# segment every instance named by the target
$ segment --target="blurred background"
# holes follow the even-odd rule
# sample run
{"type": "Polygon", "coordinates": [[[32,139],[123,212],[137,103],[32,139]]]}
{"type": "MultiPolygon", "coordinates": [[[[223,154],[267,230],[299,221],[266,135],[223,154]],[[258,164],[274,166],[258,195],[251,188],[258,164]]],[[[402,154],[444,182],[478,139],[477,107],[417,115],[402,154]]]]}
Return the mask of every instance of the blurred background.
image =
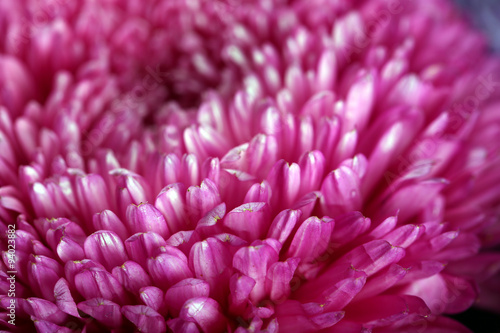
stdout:
{"type": "MultiPolygon", "coordinates": [[[[461,9],[474,26],[483,31],[488,35],[490,43],[491,50],[500,54],[500,0],[453,0],[461,9]]],[[[458,320],[471,329],[474,333],[500,333],[500,315],[496,314],[476,308],[473,308],[459,315],[451,316],[455,319],[458,320]]]]}
{"type": "Polygon", "coordinates": [[[486,32],[490,39],[490,44],[492,49],[497,52],[500,52],[500,0],[454,0],[457,4],[473,23],[478,28],[486,32]]]}

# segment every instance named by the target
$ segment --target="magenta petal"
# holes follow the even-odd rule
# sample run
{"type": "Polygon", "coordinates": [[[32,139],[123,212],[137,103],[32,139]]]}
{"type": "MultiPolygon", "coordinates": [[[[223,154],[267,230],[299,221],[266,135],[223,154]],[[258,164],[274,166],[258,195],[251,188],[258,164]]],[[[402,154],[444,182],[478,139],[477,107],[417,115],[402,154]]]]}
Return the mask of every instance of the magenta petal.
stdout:
{"type": "Polygon", "coordinates": [[[122,326],[122,317],[121,310],[119,305],[111,301],[101,298],[94,298],[89,300],[78,303],[78,309],[110,328],[116,328],[122,326]]]}
{"type": "Polygon", "coordinates": [[[351,211],[355,211],[361,208],[362,199],[360,189],[360,180],[357,174],[351,169],[345,166],[341,166],[326,176],[321,187],[322,196],[321,201],[322,212],[326,215],[334,217],[351,211]]]}
{"type": "Polygon", "coordinates": [[[31,256],[28,266],[28,276],[30,284],[39,291],[44,298],[51,301],[55,301],[54,292],[54,286],[62,275],[62,267],[53,259],[44,256],[40,256],[31,256]]]}
{"type": "Polygon", "coordinates": [[[294,275],[296,269],[300,261],[300,258],[291,258],[283,262],[278,262],[270,266],[267,273],[266,282],[266,288],[270,295],[270,299],[274,302],[281,302],[285,300],[289,297],[291,291],[290,287],[290,283],[294,275]]]}
{"type": "Polygon", "coordinates": [[[364,129],[370,118],[370,116],[373,106],[376,94],[376,84],[377,80],[375,71],[368,72],[361,76],[354,82],[352,84],[349,90],[346,101],[345,111],[346,119],[345,130],[348,131],[354,129],[361,131],[364,129]]]}
{"type": "Polygon", "coordinates": [[[336,270],[335,272],[325,273],[320,281],[314,280],[310,280],[300,287],[294,294],[294,298],[304,303],[312,302],[315,304],[322,304],[322,311],[337,311],[344,308],[363,288],[367,279],[367,275],[364,271],[359,271],[350,267],[342,271],[336,270]],[[328,281],[328,285],[324,288],[321,289],[317,288],[317,283],[327,281],[328,281]]]}
{"type": "Polygon", "coordinates": [[[141,266],[137,263],[133,261],[126,261],[123,265],[115,267],[112,271],[112,275],[119,281],[124,288],[133,294],[138,295],[141,288],[151,285],[151,280],[149,276],[141,266]]]}
{"type": "Polygon", "coordinates": [[[185,302],[180,313],[180,318],[181,318],[187,321],[195,322],[201,329],[204,333],[219,332],[224,332],[226,329],[227,321],[222,312],[220,305],[213,299],[206,297],[196,297],[198,298],[193,298],[185,302]]]}
{"type": "Polygon", "coordinates": [[[172,285],[184,279],[193,277],[193,275],[187,264],[187,258],[182,259],[176,256],[171,255],[164,253],[160,253],[157,257],[148,259],[147,263],[148,265],[148,271],[155,285],[164,290],[166,290],[172,285]]]}
{"type": "Polygon", "coordinates": [[[221,202],[221,200],[217,186],[211,180],[207,178],[202,182],[200,186],[192,186],[187,189],[186,198],[186,202],[188,214],[189,218],[193,221],[197,221],[204,216],[211,210],[221,202]]]}
{"type": "Polygon", "coordinates": [[[405,293],[422,298],[432,311],[433,314],[438,314],[445,313],[452,314],[464,311],[474,304],[478,295],[478,289],[475,283],[463,278],[441,273],[424,280],[419,280],[414,282],[404,289],[405,293]]]}
{"type": "Polygon", "coordinates": [[[418,297],[406,295],[380,295],[375,297],[370,298],[349,305],[346,310],[346,319],[364,322],[366,327],[375,327],[384,326],[402,319],[412,314],[417,314],[421,316],[426,316],[430,314],[430,311],[425,302],[418,297]]]}
{"type": "Polygon", "coordinates": [[[249,300],[249,296],[255,285],[256,281],[249,277],[244,275],[234,274],[230,280],[230,288],[231,292],[230,297],[230,304],[233,309],[237,310],[243,308],[249,300]]]}
{"type": "Polygon", "coordinates": [[[383,237],[386,240],[394,246],[405,248],[409,247],[411,244],[417,240],[419,236],[423,234],[424,226],[412,225],[406,225],[396,229],[383,237]]]}
{"type": "Polygon", "coordinates": [[[419,262],[413,262],[409,264],[404,265],[408,270],[405,276],[400,283],[412,282],[411,281],[428,278],[440,272],[445,268],[445,264],[441,262],[437,261],[423,261],[419,262]]]}
{"type": "Polygon", "coordinates": [[[42,320],[45,320],[56,324],[61,325],[65,324],[68,319],[68,315],[60,310],[55,304],[47,300],[33,297],[26,300],[31,307],[32,311],[32,315],[42,320]]]}
{"type": "Polygon", "coordinates": [[[277,239],[280,243],[284,244],[292,232],[295,226],[299,220],[302,215],[302,211],[298,210],[291,210],[287,209],[279,213],[274,219],[269,229],[267,237],[277,239]]]}
{"type": "Polygon", "coordinates": [[[177,248],[184,253],[189,253],[191,246],[193,242],[197,241],[201,238],[200,234],[192,230],[187,231],[180,231],[176,233],[169,237],[166,241],[166,245],[177,248]]]}
{"type": "Polygon", "coordinates": [[[98,231],[87,237],[87,238],[84,244],[85,253],[87,257],[103,264],[107,270],[111,271],[113,267],[123,264],[128,258],[125,252],[124,246],[119,236],[112,231],[98,231]]]}
{"type": "Polygon", "coordinates": [[[296,200],[299,194],[301,182],[300,168],[296,163],[289,164],[283,160],[281,160],[275,163],[275,164],[269,173],[267,180],[272,188],[273,194],[271,200],[273,207],[277,207],[279,210],[292,207],[291,206],[296,200]]]}
{"type": "Polygon", "coordinates": [[[188,219],[186,204],[186,189],[183,183],[177,183],[166,186],[157,196],[155,202],[155,206],[163,215],[166,219],[169,229],[173,233],[183,230],[186,230],[192,227],[192,223],[188,219]]]}
{"type": "Polygon", "coordinates": [[[201,238],[201,239],[210,237],[223,232],[222,220],[226,213],[226,203],[221,203],[215,207],[210,211],[202,218],[198,222],[196,228],[196,232],[201,238]]]}
{"type": "Polygon", "coordinates": [[[117,234],[124,241],[128,236],[128,232],[125,226],[121,220],[117,217],[115,213],[109,210],[105,210],[101,212],[94,214],[93,219],[93,225],[96,230],[111,230],[117,234]]]}
{"type": "Polygon", "coordinates": [[[167,324],[170,330],[174,333],[198,333],[200,332],[197,325],[193,322],[190,322],[183,320],[179,318],[175,318],[168,321],[167,324]]]}
{"type": "Polygon", "coordinates": [[[295,234],[295,235],[286,254],[286,257],[296,257],[301,259],[299,266],[299,272],[304,273],[301,269],[307,269],[307,264],[312,263],[328,249],[332,232],[334,228],[334,222],[330,219],[320,219],[316,217],[310,217],[302,223],[295,234]]]}
{"type": "Polygon", "coordinates": [[[131,322],[135,325],[140,332],[154,333],[157,332],[166,332],[166,324],[164,318],[157,312],[147,306],[141,305],[128,305],[122,307],[122,314],[131,322]]]}
{"type": "Polygon", "coordinates": [[[121,213],[120,216],[122,218],[126,217],[127,207],[131,204],[137,205],[141,203],[147,202],[147,199],[144,188],[140,181],[140,177],[126,170],[119,169],[112,172],[111,174],[117,178],[116,196],[117,198],[118,208],[121,213]]]}
{"type": "Polygon", "coordinates": [[[382,293],[394,285],[399,281],[404,278],[408,271],[408,270],[396,264],[392,264],[392,265],[374,275],[365,285],[361,291],[356,297],[356,301],[357,300],[365,299],[382,293]]]}
{"type": "Polygon", "coordinates": [[[339,247],[350,242],[363,233],[368,230],[371,224],[371,220],[365,217],[359,212],[350,212],[335,218],[335,227],[331,237],[331,241],[334,247],[339,247]]]}
{"type": "Polygon", "coordinates": [[[384,202],[374,202],[369,209],[371,211],[375,211],[377,216],[386,216],[392,214],[399,209],[400,213],[398,215],[399,221],[404,222],[423,210],[426,205],[440,192],[444,189],[449,182],[444,179],[431,179],[402,187],[396,191],[392,190],[387,197],[383,196],[380,200],[384,202]]]}
{"type": "Polygon", "coordinates": [[[328,270],[328,272],[333,271],[338,267],[349,267],[351,266],[355,269],[363,271],[369,276],[389,265],[397,262],[405,256],[405,250],[394,246],[387,242],[382,240],[375,240],[357,247],[349,252],[341,258],[333,265],[328,270]]]}
{"type": "Polygon", "coordinates": [[[208,282],[210,286],[210,296],[215,299],[220,300],[227,298],[229,279],[232,273],[232,257],[229,249],[229,245],[216,238],[208,238],[205,240],[194,244],[191,249],[189,256],[189,264],[198,279],[202,279],[208,282]]]}
{"type": "Polygon", "coordinates": [[[128,206],[126,214],[128,226],[132,233],[147,232],[154,232],[158,234],[164,238],[168,238],[170,234],[167,224],[164,217],[161,212],[152,205],[147,203],[142,203],[137,206],[133,204],[128,206]]]}
{"type": "Polygon", "coordinates": [[[225,217],[223,223],[228,228],[236,235],[249,242],[255,239],[260,239],[264,237],[269,227],[270,219],[270,209],[268,204],[264,202],[254,202],[250,203],[244,204],[232,210],[225,217]]]}
{"type": "Polygon", "coordinates": [[[299,163],[301,176],[300,177],[302,181],[300,185],[300,191],[299,191],[302,195],[319,189],[324,176],[325,168],[325,158],[322,152],[316,150],[303,155],[299,163]]]}
{"type": "Polygon", "coordinates": [[[68,314],[76,317],[80,317],[78,313],[77,307],[72,295],[70,291],[68,282],[62,277],[54,286],[54,295],[56,304],[60,310],[68,314]]]}
{"type": "Polygon", "coordinates": [[[255,280],[256,284],[249,296],[251,301],[256,304],[266,296],[267,294],[265,287],[266,276],[268,268],[273,264],[278,261],[278,253],[275,248],[261,241],[255,241],[252,246],[240,248],[233,258],[233,267],[239,270],[243,274],[255,280]]]}
{"type": "Polygon", "coordinates": [[[271,199],[272,193],[271,187],[267,181],[263,181],[263,182],[252,185],[245,196],[244,201],[244,203],[257,202],[265,202],[269,204],[271,199]]]}
{"type": "Polygon", "coordinates": [[[85,260],[77,261],[70,261],[66,263],[64,268],[66,279],[71,286],[75,285],[74,284],[74,279],[77,274],[85,270],[87,270],[91,268],[98,268],[104,270],[106,269],[99,263],[88,259],[83,259],[85,260]]]}
{"type": "Polygon", "coordinates": [[[188,278],[179,282],[168,289],[165,295],[165,302],[167,305],[170,314],[174,317],[178,317],[182,307],[186,301],[192,298],[201,297],[208,297],[210,293],[210,288],[209,284],[205,281],[197,279],[192,278],[188,278]]]}
{"type": "Polygon", "coordinates": [[[94,298],[103,298],[121,304],[126,304],[128,298],[120,282],[111,274],[103,270],[96,268],[90,268],[75,275],[75,286],[78,292],[87,300],[94,298]]]}
{"type": "Polygon", "coordinates": [[[50,332],[71,333],[74,331],[69,328],[62,326],[60,326],[56,324],[49,321],[42,320],[34,317],[32,317],[33,323],[35,327],[37,332],[50,332]]]}
{"type": "Polygon", "coordinates": [[[156,287],[152,286],[146,286],[148,287],[141,288],[139,292],[140,298],[145,305],[151,308],[157,312],[162,315],[166,315],[167,311],[166,305],[164,301],[164,292],[160,289],[156,287]]]}
{"type": "Polygon", "coordinates": [[[110,196],[106,184],[100,175],[95,174],[91,174],[83,177],[77,177],[76,182],[76,189],[80,206],[82,210],[89,219],[94,213],[97,213],[111,207],[109,200],[110,196]]]}
{"type": "Polygon", "coordinates": [[[145,268],[147,267],[147,259],[151,258],[159,253],[161,247],[163,247],[167,245],[163,237],[153,232],[148,232],[144,233],[139,233],[132,236],[125,241],[125,247],[130,258],[134,261],[140,264],[145,268]]]}
{"type": "Polygon", "coordinates": [[[85,253],[83,248],[79,244],[69,237],[61,237],[60,241],[56,249],[57,254],[62,261],[65,262],[75,260],[80,260],[85,257],[85,253]]]}
{"type": "Polygon", "coordinates": [[[316,332],[331,327],[341,320],[344,316],[344,312],[323,312],[323,308],[318,304],[311,304],[305,305],[293,300],[288,300],[276,307],[276,314],[280,331],[293,332],[316,332]],[[314,306],[317,310],[311,311],[310,307],[314,306]]]}

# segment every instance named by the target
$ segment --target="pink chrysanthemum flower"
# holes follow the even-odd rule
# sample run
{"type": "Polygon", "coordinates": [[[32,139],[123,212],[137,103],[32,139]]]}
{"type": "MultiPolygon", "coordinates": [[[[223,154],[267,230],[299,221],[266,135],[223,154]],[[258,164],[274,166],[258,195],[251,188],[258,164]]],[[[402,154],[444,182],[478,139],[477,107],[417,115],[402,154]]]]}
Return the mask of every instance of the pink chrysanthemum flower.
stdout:
{"type": "Polygon", "coordinates": [[[471,30],[448,1],[223,0],[86,0],[0,1],[0,213],[3,254],[0,271],[0,329],[16,332],[341,332],[468,332],[467,328],[447,317],[476,305],[500,313],[500,253],[494,249],[500,244],[500,103],[499,60],[486,55],[484,37],[471,30]]]}

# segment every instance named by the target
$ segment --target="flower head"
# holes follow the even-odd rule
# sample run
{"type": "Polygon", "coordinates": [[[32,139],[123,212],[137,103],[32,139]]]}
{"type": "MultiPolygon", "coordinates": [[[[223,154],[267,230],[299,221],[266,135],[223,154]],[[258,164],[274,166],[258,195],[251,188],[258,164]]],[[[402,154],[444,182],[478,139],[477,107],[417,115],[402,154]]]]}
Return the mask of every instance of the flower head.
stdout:
{"type": "Polygon", "coordinates": [[[500,61],[486,53],[483,37],[470,29],[448,1],[249,1],[245,0],[64,1],[24,1],[0,3],[0,213],[3,256],[0,264],[1,310],[0,327],[17,332],[93,331],[190,332],[374,332],[469,331],[445,315],[462,312],[475,304],[498,311],[500,258],[494,248],[500,244],[500,176],[500,93],[497,75],[500,61]]]}

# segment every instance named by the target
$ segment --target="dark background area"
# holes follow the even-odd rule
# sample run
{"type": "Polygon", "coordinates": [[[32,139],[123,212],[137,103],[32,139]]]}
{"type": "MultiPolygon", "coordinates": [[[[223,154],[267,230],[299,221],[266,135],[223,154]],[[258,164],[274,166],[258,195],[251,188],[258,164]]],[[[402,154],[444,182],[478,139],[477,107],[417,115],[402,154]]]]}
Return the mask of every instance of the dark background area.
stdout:
{"type": "MultiPolygon", "coordinates": [[[[491,49],[495,52],[500,54],[500,0],[454,0],[461,8],[464,13],[473,24],[476,27],[484,31],[488,36],[490,41],[491,49]]],[[[472,308],[465,312],[451,317],[459,321],[476,333],[500,333],[500,315],[487,311],[475,308],[472,308]]]]}

